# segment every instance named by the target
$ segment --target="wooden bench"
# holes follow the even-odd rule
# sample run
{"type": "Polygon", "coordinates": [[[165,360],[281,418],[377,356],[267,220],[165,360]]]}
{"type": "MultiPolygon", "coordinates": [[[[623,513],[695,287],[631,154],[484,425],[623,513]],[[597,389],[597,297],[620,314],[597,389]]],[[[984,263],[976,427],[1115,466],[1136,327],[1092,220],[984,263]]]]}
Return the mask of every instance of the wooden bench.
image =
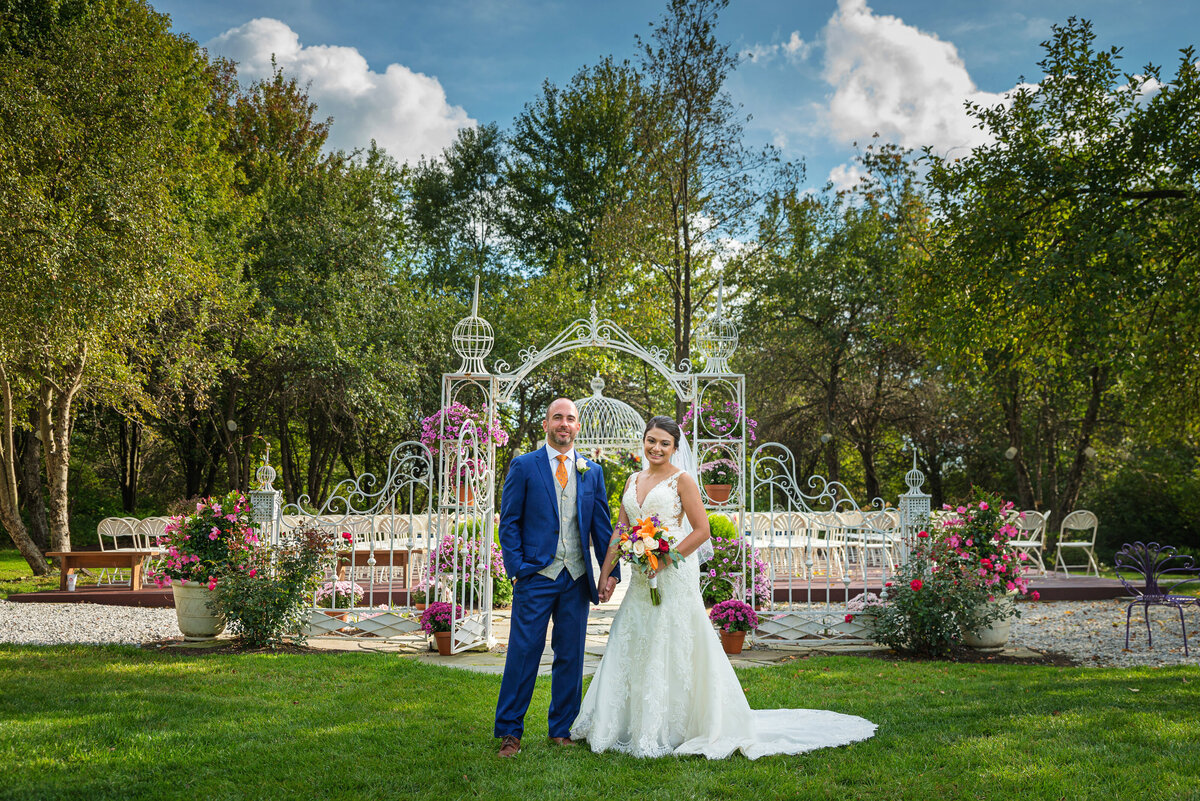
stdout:
{"type": "Polygon", "coordinates": [[[136,591],[141,590],[143,565],[150,558],[156,556],[159,552],[154,550],[118,549],[119,550],[96,551],[49,552],[45,555],[58,561],[60,566],[60,590],[66,591],[68,587],[68,577],[74,574],[76,569],[97,567],[129,569],[131,577],[131,590],[136,591]]]}

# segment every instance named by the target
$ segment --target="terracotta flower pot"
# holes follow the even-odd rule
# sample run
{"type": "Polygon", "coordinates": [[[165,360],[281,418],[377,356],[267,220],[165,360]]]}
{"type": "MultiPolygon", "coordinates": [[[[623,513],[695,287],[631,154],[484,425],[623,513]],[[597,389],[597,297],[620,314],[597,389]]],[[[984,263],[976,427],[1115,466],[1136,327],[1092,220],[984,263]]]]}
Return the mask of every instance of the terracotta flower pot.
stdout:
{"type": "Polygon", "coordinates": [[[739,654],[742,652],[746,635],[745,631],[722,631],[720,633],[722,646],[725,653],[730,654],[739,654]]]}
{"type": "Polygon", "coordinates": [[[705,492],[710,500],[715,503],[722,504],[728,502],[732,489],[732,485],[728,484],[705,484],[705,492]]]}
{"type": "Polygon", "coordinates": [[[451,632],[447,631],[433,632],[435,639],[439,655],[448,656],[452,654],[451,632]]]}
{"type": "Polygon", "coordinates": [[[471,504],[473,501],[473,490],[468,484],[460,484],[457,488],[457,499],[460,504],[471,504]]]}

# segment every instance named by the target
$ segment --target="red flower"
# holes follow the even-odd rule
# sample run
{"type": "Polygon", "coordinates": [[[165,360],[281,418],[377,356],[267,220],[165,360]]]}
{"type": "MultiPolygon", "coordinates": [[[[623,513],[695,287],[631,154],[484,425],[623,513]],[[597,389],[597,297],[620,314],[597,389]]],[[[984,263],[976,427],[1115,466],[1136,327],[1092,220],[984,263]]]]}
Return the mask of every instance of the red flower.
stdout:
{"type": "Polygon", "coordinates": [[[342,532],[342,535],[341,533],[342,538],[348,541],[352,540],[352,534],[349,532],[342,532]]]}
{"type": "Polygon", "coordinates": [[[845,617],[845,622],[849,623],[853,621],[853,615],[851,614],[846,614],[845,617]]]}
{"type": "Polygon", "coordinates": [[[918,532],[917,536],[919,537],[917,538],[928,538],[929,535],[927,531],[923,530],[918,532]]]}
{"type": "Polygon", "coordinates": [[[1031,595],[1032,599],[1032,600],[1036,601],[1040,600],[1040,592],[1034,590],[1031,595]]]}
{"type": "Polygon", "coordinates": [[[919,591],[923,587],[923,583],[921,579],[914,579],[910,584],[911,589],[914,591],[919,591]]]}
{"type": "Polygon", "coordinates": [[[670,543],[664,539],[659,541],[659,545],[658,550],[662,553],[668,553],[670,549],[670,543]]]}

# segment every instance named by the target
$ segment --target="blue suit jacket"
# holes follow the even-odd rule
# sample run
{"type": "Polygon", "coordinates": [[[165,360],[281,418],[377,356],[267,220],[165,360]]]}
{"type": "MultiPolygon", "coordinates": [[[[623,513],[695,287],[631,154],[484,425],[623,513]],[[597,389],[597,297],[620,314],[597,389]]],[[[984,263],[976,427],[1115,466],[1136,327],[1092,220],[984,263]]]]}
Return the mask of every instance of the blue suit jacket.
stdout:
{"type": "MultiPolygon", "coordinates": [[[[503,489],[498,533],[506,572],[510,578],[523,579],[537,573],[550,564],[557,550],[559,531],[558,484],[553,475],[543,446],[533,452],[516,457],[511,463],[503,489]]],[[[589,469],[585,472],[576,471],[576,500],[581,542],[592,601],[598,604],[598,593],[592,560],[588,556],[589,541],[599,564],[603,564],[613,532],[602,467],[586,459],[589,469]]],[[[614,568],[613,575],[619,579],[619,570],[614,568]]]]}

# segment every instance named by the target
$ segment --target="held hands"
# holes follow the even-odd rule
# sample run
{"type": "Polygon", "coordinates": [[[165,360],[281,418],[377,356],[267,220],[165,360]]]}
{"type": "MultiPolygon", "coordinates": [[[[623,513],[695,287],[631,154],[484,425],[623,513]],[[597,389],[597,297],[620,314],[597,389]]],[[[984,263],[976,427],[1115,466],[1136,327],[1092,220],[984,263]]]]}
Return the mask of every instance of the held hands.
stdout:
{"type": "Polygon", "coordinates": [[[599,589],[598,596],[601,603],[607,602],[611,597],[617,584],[617,580],[614,577],[610,576],[601,582],[603,586],[599,589]]]}

